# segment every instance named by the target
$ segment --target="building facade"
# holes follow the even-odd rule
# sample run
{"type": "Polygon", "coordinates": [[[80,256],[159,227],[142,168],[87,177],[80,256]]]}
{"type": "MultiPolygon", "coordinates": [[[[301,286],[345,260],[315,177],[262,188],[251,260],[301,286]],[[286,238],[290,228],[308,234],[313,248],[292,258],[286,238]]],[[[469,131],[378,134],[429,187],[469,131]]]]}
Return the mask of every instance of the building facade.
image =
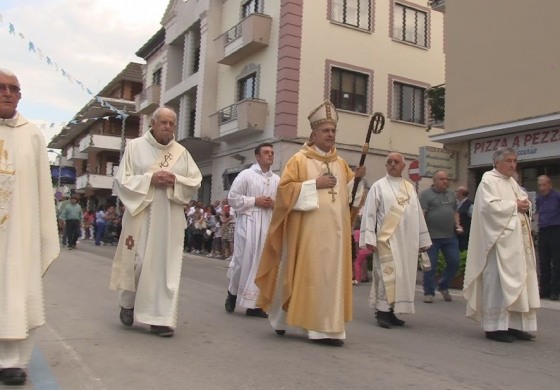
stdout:
{"type": "Polygon", "coordinates": [[[113,193],[113,179],[120,162],[121,155],[127,140],[138,137],[140,133],[140,117],[136,112],[134,97],[142,91],[142,66],[137,63],[129,63],[120,73],[77,113],[67,126],[49,142],[48,147],[61,150],[61,159],[72,164],[76,171],[76,182],[71,191],[81,195],[83,205],[92,210],[101,205],[116,204],[116,199],[113,193]]]}
{"type": "MultiPolygon", "coordinates": [[[[419,146],[438,145],[429,141],[427,131],[429,112],[426,95],[430,87],[444,83],[443,15],[430,9],[424,0],[278,0],[171,0],[162,19],[162,32],[158,32],[136,53],[147,61],[143,69],[144,90],[136,102],[136,109],[142,116],[141,132],[148,130],[148,117],[159,104],[173,107],[178,113],[177,140],[187,147],[197,162],[204,177],[199,199],[206,203],[226,197],[233,178],[254,161],[253,149],[261,142],[273,142],[276,154],[273,170],[280,173],[286,162],[309,137],[310,129],[307,117],[309,111],[329,98],[340,111],[337,137],[339,153],[351,164],[358,164],[371,115],[375,112],[383,112],[387,119],[383,133],[372,137],[369,148],[367,181],[371,182],[385,175],[384,160],[388,151],[401,151],[409,161],[417,159],[419,146]]],[[[430,135],[441,131],[432,129],[430,135]]]]}
{"type": "Polygon", "coordinates": [[[459,0],[436,0],[431,6],[445,15],[446,92],[445,101],[445,132],[431,136],[431,140],[443,143],[446,148],[458,151],[460,157],[460,181],[467,183],[473,191],[484,172],[492,168],[492,153],[501,146],[510,146],[518,151],[518,171],[521,185],[531,192],[537,191],[537,176],[544,174],[550,176],[557,188],[560,184],[560,110],[557,103],[560,93],[557,87],[560,82],[560,53],[549,45],[550,38],[560,34],[560,27],[556,21],[556,11],[560,12],[560,3],[554,0],[541,0],[537,6],[533,3],[520,0],[471,0],[467,2],[459,0]]]}

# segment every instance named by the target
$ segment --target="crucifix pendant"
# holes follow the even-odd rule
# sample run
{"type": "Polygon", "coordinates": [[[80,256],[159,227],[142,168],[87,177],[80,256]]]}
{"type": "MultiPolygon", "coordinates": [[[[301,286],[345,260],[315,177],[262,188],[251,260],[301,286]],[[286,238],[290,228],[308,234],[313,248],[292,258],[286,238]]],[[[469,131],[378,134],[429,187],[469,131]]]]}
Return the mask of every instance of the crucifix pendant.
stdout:
{"type": "Polygon", "coordinates": [[[332,198],[332,202],[335,202],[335,196],[337,193],[338,192],[334,191],[334,187],[333,189],[332,187],[328,193],[329,194],[331,194],[332,198]]]}

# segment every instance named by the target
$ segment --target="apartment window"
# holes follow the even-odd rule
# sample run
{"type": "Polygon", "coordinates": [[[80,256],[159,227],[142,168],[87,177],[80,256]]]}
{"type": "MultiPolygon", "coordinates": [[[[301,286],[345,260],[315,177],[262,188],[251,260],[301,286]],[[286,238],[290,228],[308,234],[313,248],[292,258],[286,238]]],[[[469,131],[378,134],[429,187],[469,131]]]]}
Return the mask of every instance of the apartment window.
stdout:
{"type": "Polygon", "coordinates": [[[194,49],[193,58],[193,64],[192,62],[193,70],[193,74],[197,72],[198,72],[200,65],[200,46],[198,46],[194,49]]]}
{"type": "Polygon", "coordinates": [[[372,7],[371,4],[373,0],[332,0],[332,12],[331,14],[332,20],[345,24],[356,27],[368,30],[371,30],[371,11],[372,7]]]}
{"type": "Polygon", "coordinates": [[[400,120],[413,123],[424,124],[426,123],[425,112],[425,88],[419,87],[398,82],[393,82],[393,119],[400,120]]]}
{"type": "Polygon", "coordinates": [[[427,13],[395,2],[393,13],[393,38],[399,40],[424,47],[428,47],[428,32],[427,13]]]}
{"type": "Polygon", "coordinates": [[[369,75],[340,68],[332,67],[331,70],[330,97],[331,102],[338,108],[345,110],[366,113],[367,101],[367,96],[369,80],[369,75]]]}
{"type": "Polygon", "coordinates": [[[152,85],[161,85],[162,79],[162,68],[160,68],[153,72],[152,77],[152,85]]]}
{"type": "Polygon", "coordinates": [[[257,90],[256,86],[257,82],[257,77],[256,73],[251,73],[251,74],[242,78],[238,80],[238,101],[249,99],[253,99],[257,97],[257,90]]]}
{"type": "Polygon", "coordinates": [[[242,4],[242,18],[244,18],[254,13],[260,13],[261,11],[261,0],[250,0],[242,4]]]}

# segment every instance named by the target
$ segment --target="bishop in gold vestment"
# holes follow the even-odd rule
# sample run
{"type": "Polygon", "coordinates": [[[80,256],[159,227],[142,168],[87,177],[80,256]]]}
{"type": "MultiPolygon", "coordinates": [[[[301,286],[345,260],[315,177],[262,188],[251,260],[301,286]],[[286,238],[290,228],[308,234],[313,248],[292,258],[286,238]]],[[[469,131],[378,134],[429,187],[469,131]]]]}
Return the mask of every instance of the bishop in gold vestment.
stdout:
{"type": "MultiPolygon", "coordinates": [[[[351,233],[349,203],[349,193],[353,183],[354,174],[344,160],[338,156],[334,145],[337,119],[337,112],[328,100],[312,112],[309,117],[313,131],[311,141],[304,145],[287,163],[279,183],[272,219],[256,279],[256,283],[261,290],[257,304],[269,313],[269,321],[278,334],[283,334],[288,326],[300,327],[307,331],[309,338],[331,345],[340,346],[345,336],[345,323],[352,319],[352,286],[351,233]]],[[[363,175],[366,171],[359,167],[358,174],[363,175]]],[[[362,199],[358,194],[356,201],[362,199]]]]}

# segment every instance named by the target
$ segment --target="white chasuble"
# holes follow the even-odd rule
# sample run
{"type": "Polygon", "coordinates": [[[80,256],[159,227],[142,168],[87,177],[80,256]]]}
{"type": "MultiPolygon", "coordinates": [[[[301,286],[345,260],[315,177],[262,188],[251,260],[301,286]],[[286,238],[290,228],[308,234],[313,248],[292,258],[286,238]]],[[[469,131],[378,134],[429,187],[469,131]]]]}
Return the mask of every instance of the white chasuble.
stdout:
{"type": "Polygon", "coordinates": [[[60,251],[54,201],[54,194],[45,142],[42,133],[18,113],[14,119],[0,121],[0,340],[22,340],[27,338],[30,330],[45,323],[42,277],[60,251]]]}
{"type": "Polygon", "coordinates": [[[481,322],[485,331],[505,330],[509,327],[527,331],[536,330],[536,308],[540,307],[535,254],[530,232],[530,224],[528,216],[517,211],[517,199],[527,199],[527,195],[519,186],[516,181],[501,174],[496,169],[485,173],[477,190],[474,205],[465,275],[464,294],[467,301],[467,316],[481,322]]]}
{"type": "Polygon", "coordinates": [[[202,180],[201,173],[188,151],[173,141],[167,145],[161,145],[153,137],[149,131],[143,137],[132,140],[127,146],[115,179],[115,189],[126,210],[123,219],[123,229],[114,259],[111,281],[111,288],[136,292],[134,310],[136,321],[153,325],[176,326],[177,303],[182,263],[184,231],[186,227],[186,220],[183,207],[195,196],[202,180]],[[174,163],[169,171],[177,177],[174,187],[156,187],[151,184],[152,172],[164,170],[171,159],[174,163]],[[142,271],[136,284],[134,272],[134,264],[142,264],[142,271]],[[127,261],[132,253],[133,263],[127,261]],[[179,146],[180,153],[172,152],[179,146]],[[154,171],[154,161],[159,164],[154,171]]]}

